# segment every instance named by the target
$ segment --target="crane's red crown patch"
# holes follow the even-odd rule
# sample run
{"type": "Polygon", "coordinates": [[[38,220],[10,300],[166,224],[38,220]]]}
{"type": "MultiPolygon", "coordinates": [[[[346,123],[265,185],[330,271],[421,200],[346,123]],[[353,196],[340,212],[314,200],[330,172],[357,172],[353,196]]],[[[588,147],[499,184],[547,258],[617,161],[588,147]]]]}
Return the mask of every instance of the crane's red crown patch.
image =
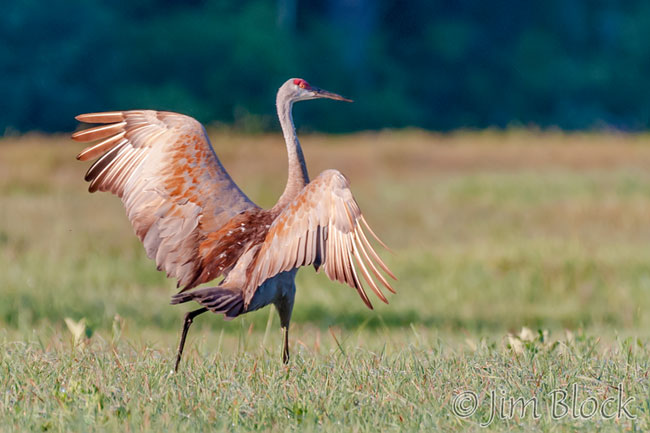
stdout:
{"type": "Polygon", "coordinates": [[[303,79],[295,79],[294,78],[293,83],[301,88],[306,89],[311,89],[311,86],[303,79]]]}

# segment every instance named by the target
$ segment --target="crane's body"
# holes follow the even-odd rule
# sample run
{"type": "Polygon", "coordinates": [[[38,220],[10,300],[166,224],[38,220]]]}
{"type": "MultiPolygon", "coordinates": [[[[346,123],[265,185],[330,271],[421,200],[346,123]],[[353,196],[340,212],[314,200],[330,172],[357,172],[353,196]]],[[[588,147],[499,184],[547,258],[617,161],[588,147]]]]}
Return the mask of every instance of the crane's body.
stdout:
{"type": "Polygon", "coordinates": [[[292,106],[295,101],[322,98],[349,101],[343,97],[311,86],[303,79],[290,79],[279,89],[276,104],[288,152],[289,172],[286,186],[276,205],[269,209],[262,209],[251,201],[232,180],[216,156],[202,125],[192,118],[174,113],[145,110],[85,114],[76,117],[82,122],[107,124],[75,133],[72,138],[78,141],[103,140],[83,150],[78,156],[81,161],[100,157],[88,170],[85,179],[90,182],[89,191],[110,191],[121,198],[136,233],[143,243],[148,256],[156,261],[158,268],[177,279],[180,292],[172,297],[172,304],[195,301],[202,307],[186,314],[176,361],[176,370],[180,361],[187,333],[194,317],[207,311],[223,314],[227,320],[274,303],[278,311],[284,335],[283,362],[289,359],[288,332],[296,291],[295,276],[299,266],[312,265],[318,270],[322,267],[329,278],[354,286],[368,307],[372,308],[357,272],[356,263],[363,278],[383,302],[387,302],[370,273],[392,292],[392,288],[378,268],[395,278],[373,249],[364,232],[364,227],[381,243],[366,223],[350,191],[347,179],[337,170],[326,170],[310,182],[305,162],[292,119],[292,106]],[[217,286],[192,290],[195,286],[223,277],[217,286]]]}

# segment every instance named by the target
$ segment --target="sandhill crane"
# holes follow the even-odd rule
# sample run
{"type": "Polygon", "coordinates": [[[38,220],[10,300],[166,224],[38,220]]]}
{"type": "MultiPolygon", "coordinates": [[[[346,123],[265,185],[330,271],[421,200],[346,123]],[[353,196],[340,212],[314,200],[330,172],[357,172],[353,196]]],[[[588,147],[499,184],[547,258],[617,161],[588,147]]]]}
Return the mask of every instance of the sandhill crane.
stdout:
{"type": "Polygon", "coordinates": [[[202,307],[185,314],[175,367],[177,372],[188,330],[195,317],[207,311],[223,314],[227,320],[274,303],[279,314],[283,336],[282,360],[286,364],[289,359],[288,331],[295,297],[295,275],[299,267],[312,264],[317,271],[322,268],[330,279],[345,283],[356,289],[365,304],[373,309],[361,281],[359,273],[380,299],[388,302],[372,275],[391,292],[396,293],[378,267],[391,277],[395,277],[374,250],[364,232],[364,227],[383,246],[366,222],[349,188],[349,181],[338,170],[326,170],[310,182],[305,162],[292,119],[293,102],[321,98],[352,102],[344,97],[312,86],[302,79],[290,79],[279,88],[276,101],[277,110],[288,153],[288,182],[277,203],[271,209],[262,209],[251,201],[232,180],[213,150],[204,127],[193,118],[176,113],[146,110],[83,114],[75,118],[81,122],[106,124],[77,132],[71,137],[79,142],[101,141],[83,150],[76,158],[83,161],[99,157],[86,174],[90,192],[108,191],[120,197],[137,236],[143,242],[147,255],[156,262],[158,269],[177,279],[180,292],[172,297],[172,305],[195,300],[202,307]],[[217,287],[190,289],[223,276],[217,287]]]}

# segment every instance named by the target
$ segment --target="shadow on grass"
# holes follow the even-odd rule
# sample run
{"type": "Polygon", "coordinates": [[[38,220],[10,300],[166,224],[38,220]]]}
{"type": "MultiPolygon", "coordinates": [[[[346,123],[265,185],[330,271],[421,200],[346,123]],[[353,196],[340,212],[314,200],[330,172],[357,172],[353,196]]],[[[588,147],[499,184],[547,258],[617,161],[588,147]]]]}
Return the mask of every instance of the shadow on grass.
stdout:
{"type": "MultiPolygon", "coordinates": [[[[571,317],[551,318],[544,316],[529,316],[513,318],[506,318],[499,316],[488,317],[480,316],[470,318],[460,317],[452,312],[446,315],[423,315],[414,310],[395,310],[378,313],[374,312],[351,312],[335,311],[315,305],[294,313],[293,322],[304,324],[308,323],[322,328],[333,326],[349,330],[354,330],[362,328],[372,330],[406,328],[412,325],[456,331],[465,330],[474,332],[479,331],[502,331],[506,329],[516,329],[524,325],[536,328],[552,327],[575,328],[579,326],[590,326],[593,321],[592,316],[579,314],[571,317]]],[[[608,325],[620,324],[614,315],[604,318],[608,325]]]]}
{"type": "MultiPolygon", "coordinates": [[[[614,327],[622,325],[619,317],[614,314],[606,315],[596,318],[586,312],[575,314],[550,317],[546,315],[527,314],[509,315],[489,314],[466,317],[462,316],[456,311],[450,311],[444,314],[423,314],[415,310],[357,311],[345,311],[314,305],[294,310],[292,324],[308,324],[324,329],[333,326],[348,330],[357,330],[361,329],[374,330],[407,328],[411,326],[442,329],[448,331],[489,332],[502,332],[506,330],[516,330],[522,326],[537,328],[565,328],[588,327],[596,323],[614,327]]],[[[163,330],[176,330],[180,328],[183,315],[187,309],[175,308],[164,308],[143,310],[140,305],[129,304],[115,305],[108,310],[103,302],[48,303],[40,301],[28,295],[22,294],[14,297],[9,295],[0,309],[0,325],[15,329],[43,324],[63,323],[64,317],[70,317],[76,320],[86,317],[86,324],[95,331],[101,329],[110,331],[114,314],[108,311],[116,311],[123,318],[136,327],[153,327],[163,330]]],[[[198,327],[208,327],[212,329],[222,329],[226,332],[239,332],[241,325],[237,324],[238,320],[231,322],[224,322],[220,316],[213,316],[209,321],[204,319],[199,321],[198,327]]],[[[268,317],[268,309],[249,315],[245,315],[245,320],[257,329],[264,328],[268,317]]]]}

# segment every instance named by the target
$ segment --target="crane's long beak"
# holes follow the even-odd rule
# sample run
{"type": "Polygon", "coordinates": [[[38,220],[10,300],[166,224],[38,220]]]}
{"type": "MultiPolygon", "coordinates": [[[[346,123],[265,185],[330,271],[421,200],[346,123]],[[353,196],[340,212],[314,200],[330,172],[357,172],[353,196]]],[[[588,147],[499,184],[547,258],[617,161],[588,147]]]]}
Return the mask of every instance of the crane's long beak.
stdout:
{"type": "Polygon", "coordinates": [[[318,88],[314,87],[310,88],[314,93],[314,97],[317,98],[325,98],[342,101],[349,102],[354,102],[353,100],[349,99],[337,94],[318,88]]]}

